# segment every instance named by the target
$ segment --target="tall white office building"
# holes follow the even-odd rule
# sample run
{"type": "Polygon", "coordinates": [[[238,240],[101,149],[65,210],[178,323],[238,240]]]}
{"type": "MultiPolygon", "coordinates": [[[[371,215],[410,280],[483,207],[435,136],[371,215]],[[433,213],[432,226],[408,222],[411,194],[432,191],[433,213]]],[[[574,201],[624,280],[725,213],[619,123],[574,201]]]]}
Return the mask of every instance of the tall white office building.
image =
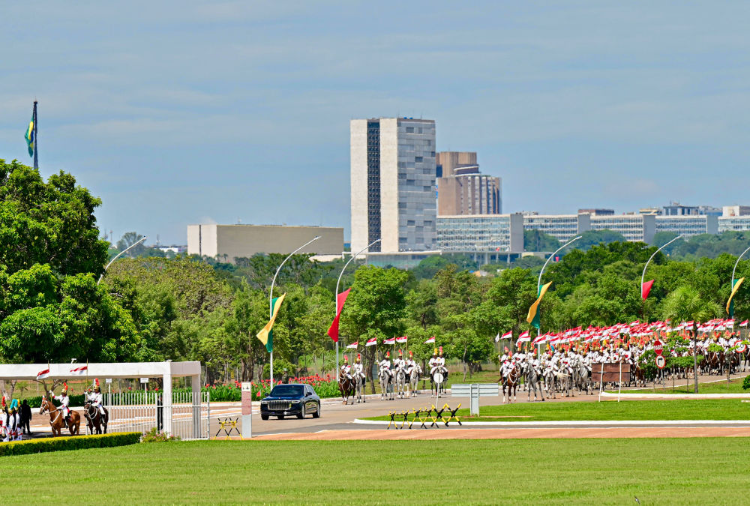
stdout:
{"type": "Polygon", "coordinates": [[[350,126],[351,143],[351,250],[356,253],[378,238],[382,240],[369,251],[378,252],[424,251],[434,249],[436,245],[436,196],[435,121],[409,118],[352,119],[350,126]]]}

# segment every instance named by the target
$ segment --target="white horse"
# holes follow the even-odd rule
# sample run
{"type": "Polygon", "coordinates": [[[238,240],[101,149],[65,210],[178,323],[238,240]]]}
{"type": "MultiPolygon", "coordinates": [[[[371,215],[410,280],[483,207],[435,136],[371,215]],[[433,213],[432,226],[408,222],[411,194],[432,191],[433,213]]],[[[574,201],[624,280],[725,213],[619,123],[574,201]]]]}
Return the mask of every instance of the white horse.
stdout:
{"type": "Polygon", "coordinates": [[[363,394],[364,378],[360,374],[356,374],[355,379],[355,388],[357,403],[364,403],[366,402],[365,398],[363,394]]]}
{"type": "Polygon", "coordinates": [[[539,383],[539,376],[536,370],[531,362],[527,362],[526,367],[526,384],[528,384],[528,397],[530,402],[532,389],[534,393],[534,398],[536,401],[537,395],[537,388],[543,402],[545,400],[542,387],[539,383]]]}
{"type": "Polygon", "coordinates": [[[380,368],[379,372],[379,376],[381,388],[381,400],[394,400],[393,385],[393,376],[390,370],[384,368],[380,368]]]}
{"type": "Polygon", "coordinates": [[[432,375],[432,379],[431,396],[435,396],[440,399],[441,394],[445,395],[445,389],[444,385],[447,375],[447,370],[443,367],[441,367],[436,369],[432,375]]]}
{"type": "Polygon", "coordinates": [[[397,369],[395,376],[396,390],[398,398],[403,398],[408,394],[407,390],[408,388],[406,380],[406,372],[404,368],[399,366],[397,369]]]}
{"type": "Polygon", "coordinates": [[[410,384],[411,388],[410,395],[412,397],[417,397],[418,384],[420,377],[422,373],[422,367],[418,364],[412,368],[410,375],[410,384]]]}

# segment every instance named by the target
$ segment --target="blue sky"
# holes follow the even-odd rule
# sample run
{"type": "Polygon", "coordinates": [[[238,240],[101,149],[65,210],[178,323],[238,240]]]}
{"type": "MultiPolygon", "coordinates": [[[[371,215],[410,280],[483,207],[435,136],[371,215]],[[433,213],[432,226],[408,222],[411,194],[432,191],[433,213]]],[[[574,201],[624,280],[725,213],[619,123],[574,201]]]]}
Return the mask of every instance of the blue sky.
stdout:
{"type": "Polygon", "coordinates": [[[612,207],[621,212],[675,200],[690,204],[750,204],[746,195],[750,182],[750,37],[747,32],[750,4],[743,2],[355,2],[199,2],[195,1],[61,2],[42,0],[32,3],[2,2],[0,18],[7,21],[0,35],[0,158],[30,162],[22,139],[34,96],[40,101],[40,165],[43,175],[68,170],[105,203],[97,214],[101,226],[118,237],[131,229],[169,243],[185,244],[188,223],[274,223],[343,226],[349,238],[349,122],[350,118],[399,115],[436,119],[438,150],[477,150],[481,171],[503,177],[504,212],[535,210],[545,213],[571,213],[582,207],[612,207]]]}

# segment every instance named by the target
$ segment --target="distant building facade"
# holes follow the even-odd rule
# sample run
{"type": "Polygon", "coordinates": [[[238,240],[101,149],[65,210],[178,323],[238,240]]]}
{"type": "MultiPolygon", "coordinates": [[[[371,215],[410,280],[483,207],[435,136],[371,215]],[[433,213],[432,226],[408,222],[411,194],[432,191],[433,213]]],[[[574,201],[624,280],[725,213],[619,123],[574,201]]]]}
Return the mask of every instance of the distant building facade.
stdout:
{"type": "Polygon", "coordinates": [[[524,230],[538,230],[552,236],[562,242],[566,242],[580,234],[591,229],[591,214],[551,215],[540,215],[531,213],[523,216],[524,230]]]}
{"type": "Polygon", "coordinates": [[[723,206],[722,215],[724,217],[746,216],[750,215],[750,206],[733,205],[731,206],[723,206]]]}
{"type": "Polygon", "coordinates": [[[319,255],[341,255],[343,248],[343,228],[299,226],[198,224],[187,226],[188,251],[189,255],[205,256],[219,260],[234,263],[236,258],[250,257],[259,253],[275,253],[288,254],[318,235],[322,237],[305,248],[299,253],[313,253],[319,255]]]}
{"type": "Polygon", "coordinates": [[[656,232],[656,216],[652,215],[647,215],[633,214],[631,215],[597,216],[591,216],[591,230],[599,231],[604,230],[610,230],[621,234],[627,241],[651,243],[653,237],[656,232]]]}
{"type": "Polygon", "coordinates": [[[738,216],[723,216],[718,218],[718,233],[727,232],[727,231],[742,232],[750,231],[750,215],[740,215],[738,216]]]}
{"type": "Polygon", "coordinates": [[[470,253],[479,252],[484,253],[491,252],[522,253],[524,245],[524,217],[520,214],[512,214],[508,215],[471,215],[437,216],[437,227],[438,249],[443,252],[465,252],[470,253]]]}
{"type": "Polygon", "coordinates": [[[594,216],[608,216],[615,215],[615,211],[612,209],[597,209],[591,208],[593,209],[579,209],[577,214],[588,214],[594,216]]]}
{"type": "Polygon", "coordinates": [[[671,232],[688,237],[703,234],[717,234],[719,231],[718,221],[719,217],[711,215],[685,215],[683,216],[656,216],[656,232],[671,232]]]}
{"type": "Polygon", "coordinates": [[[502,196],[501,178],[479,173],[476,152],[438,152],[436,159],[437,182],[438,192],[438,216],[502,214],[502,196]]]}
{"type": "Polygon", "coordinates": [[[377,239],[382,241],[370,249],[374,252],[424,251],[434,249],[436,241],[436,202],[435,121],[407,118],[353,119],[350,124],[351,176],[351,249],[355,252],[361,250],[377,239]]]}

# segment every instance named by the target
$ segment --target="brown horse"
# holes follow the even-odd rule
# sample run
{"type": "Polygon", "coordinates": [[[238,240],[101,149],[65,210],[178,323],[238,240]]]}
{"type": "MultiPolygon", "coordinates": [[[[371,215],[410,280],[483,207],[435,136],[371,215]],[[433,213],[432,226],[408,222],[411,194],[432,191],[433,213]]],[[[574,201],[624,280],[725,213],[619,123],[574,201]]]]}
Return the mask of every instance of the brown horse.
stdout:
{"type": "MultiPolygon", "coordinates": [[[[39,414],[41,415],[48,411],[50,418],[50,424],[52,429],[53,437],[61,436],[61,432],[64,427],[64,423],[62,410],[57,408],[52,402],[43,396],[39,414]]],[[[78,435],[80,427],[80,416],[77,411],[70,410],[69,418],[70,422],[68,428],[71,435],[78,435]]]]}
{"type": "Polygon", "coordinates": [[[507,401],[511,404],[516,397],[516,392],[519,381],[520,376],[520,372],[517,365],[515,363],[512,368],[508,373],[507,377],[501,379],[502,383],[503,397],[503,403],[506,403],[506,387],[507,389],[507,401]]]}
{"type": "Polygon", "coordinates": [[[355,394],[356,384],[354,379],[349,378],[342,374],[339,381],[339,387],[343,400],[344,405],[348,404],[349,398],[355,394]]]}

